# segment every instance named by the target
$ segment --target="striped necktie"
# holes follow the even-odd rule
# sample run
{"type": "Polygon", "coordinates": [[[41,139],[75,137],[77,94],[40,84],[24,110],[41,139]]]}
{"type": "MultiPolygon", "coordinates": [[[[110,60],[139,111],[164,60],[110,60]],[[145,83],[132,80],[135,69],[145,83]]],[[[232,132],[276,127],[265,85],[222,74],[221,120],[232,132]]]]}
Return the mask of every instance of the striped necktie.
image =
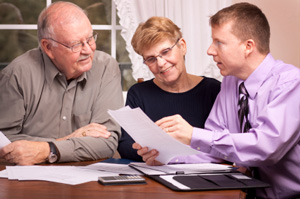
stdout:
{"type": "Polygon", "coordinates": [[[240,123],[240,131],[243,132],[248,132],[251,127],[251,125],[248,119],[249,108],[248,105],[248,99],[249,95],[244,85],[244,82],[242,82],[239,87],[239,100],[238,104],[239,106],[238,115],[240,123]]]}

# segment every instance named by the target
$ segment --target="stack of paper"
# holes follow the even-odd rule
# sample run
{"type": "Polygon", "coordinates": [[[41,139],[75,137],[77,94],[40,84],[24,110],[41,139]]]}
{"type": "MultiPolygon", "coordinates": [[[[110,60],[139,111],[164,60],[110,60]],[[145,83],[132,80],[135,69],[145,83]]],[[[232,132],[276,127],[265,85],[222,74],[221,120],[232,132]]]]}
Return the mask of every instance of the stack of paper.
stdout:
{"type": "Polygon", "coordinates": [[[67,166],[7,166],[6,169],[0,172],[0,177],[4,178],[8,178],[10,180],[18,180],[22,181],[29,180],[37,180],[54,182],[67,184],[71,185],[75,185],[92,181],[97,181],[99,176],[108,176],[119,175],[112,172],[108,172],[89,169],[81,168],[83,167],[67,166]]]}
{"type": "Polygon", "coordinates": [[[99,163],[92,164],[87,166],[39,166],[36,165],[32,166],[6,166],[6,170],[0,171],[0,177],[4,178],[8,178],[10,180],[18,180],[22,181],[27,180],[37,180],[48,181],[67,184],[71,185],[75,185],[87,182],[93,181],[97,181],[99,176],[116,176],[121,174],[132,175],[142,175],[141,173],[125,164],[121,164],[103,163],[99,162],[99,163]]]}

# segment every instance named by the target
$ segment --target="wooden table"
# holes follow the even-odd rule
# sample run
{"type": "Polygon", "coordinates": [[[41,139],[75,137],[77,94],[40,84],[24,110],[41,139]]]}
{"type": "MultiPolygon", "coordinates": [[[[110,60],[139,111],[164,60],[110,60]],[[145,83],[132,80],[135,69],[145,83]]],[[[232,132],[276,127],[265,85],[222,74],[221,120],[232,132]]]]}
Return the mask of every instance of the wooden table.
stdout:
{"type": "MultiPolygon", "coordinates": [[[[231,190],[209,191],[185,192],[177,192],[173,191],[151,179],[146,178],[147,184],[143,185],[122,185],[104,186],[96,182],[90,182],[78,185],[69,185],[43,181],[25,181],[9,180],[4,178],[0,178],[0,199],[61,199],[59,198],[68,199],[141,199],[239,199],[244,198],[244,193],[240,190],[231,190]]],[[[86,162],[82,162],[58,164],[56,165],[71,165],[80,166],[94,163],[99,161],[90,161],[86,162]]],[[[0,170],[3,170],[8,163],[3,160],[0,160],[0,170]]]]}

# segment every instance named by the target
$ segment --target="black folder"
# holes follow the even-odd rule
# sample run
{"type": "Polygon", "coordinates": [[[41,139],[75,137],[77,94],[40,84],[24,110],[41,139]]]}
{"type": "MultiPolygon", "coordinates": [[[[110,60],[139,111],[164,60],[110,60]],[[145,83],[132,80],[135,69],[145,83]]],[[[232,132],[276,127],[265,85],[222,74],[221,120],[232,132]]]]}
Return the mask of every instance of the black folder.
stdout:
{"type": "Polygon", "coordinates": [[[169,188],[175,191],[200,191],[211,190],[240,189],[261,188],[270,186],[266,183],[251,177],[249,177],[239,172],[229,173],[224,173],[201,174],[185,175],[171,175],[173,180],[174,180],[185,186],[186,188],[174,186],[169,180],[166,180],[162,177],[167,175],[157,175],[147,176],[155,180],[169,188]]]}

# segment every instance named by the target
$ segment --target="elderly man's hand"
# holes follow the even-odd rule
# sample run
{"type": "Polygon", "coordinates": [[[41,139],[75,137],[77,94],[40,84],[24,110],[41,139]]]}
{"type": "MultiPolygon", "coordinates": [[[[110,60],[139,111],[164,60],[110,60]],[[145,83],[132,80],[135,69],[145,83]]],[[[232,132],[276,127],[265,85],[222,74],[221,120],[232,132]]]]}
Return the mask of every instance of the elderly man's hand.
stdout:
{"type": "Polygon", "coordinates": [[[18,165],[32,165],[40,163],[45,162],[50,153],[50,148],[48,143],[46,142],[36,142],[32,141],[20,140],[21,141],[16,141],[9,144],[4,147],[0,150],[0,158],[5,158],[8,162],[17,164],[18,165]]]}
{"type": "Polygon", "coordinates": [[[92,123],[78,129],[71,134],[62,138],[58,138],[57,141],[66,140],[70,138],[85,137],[98,137],[109,138],[111,134],[108,130],[107,132],[107,127],[103,125],[96,123],[92,123]]]}

